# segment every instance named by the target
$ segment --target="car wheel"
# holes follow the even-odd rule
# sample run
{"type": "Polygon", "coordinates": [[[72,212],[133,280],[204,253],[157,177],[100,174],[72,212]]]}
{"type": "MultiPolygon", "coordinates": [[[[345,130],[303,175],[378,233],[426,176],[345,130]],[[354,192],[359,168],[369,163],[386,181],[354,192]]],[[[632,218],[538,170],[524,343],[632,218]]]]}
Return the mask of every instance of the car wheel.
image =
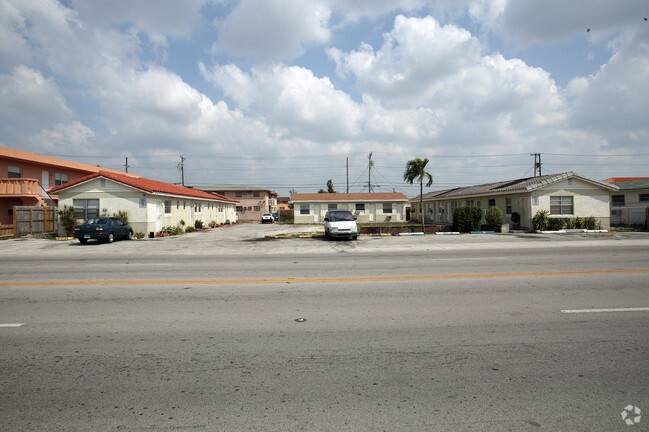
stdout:
{"type": "Polygon", "coordinates": [[[114,239],[114,235],[113,233],[109,233],[107,240],[108,243],[113,243],[114,239]]]}
{"type": "Polygon", "coordinates": [[[133,232],[129,230],[128,232],[127,239],[130,240],[131,240],[133,236],[133,232]]]}
{"type": "Polygon", "coordinates": [[[87,244],[87,239],[80,238],[79,240],[80,244],[87,244]]]}
{"type": "Polygon", "coordinates": [[[352,240],[357,240],[357,235],[353,235],[355,236],[352,236],[352,240]]]}

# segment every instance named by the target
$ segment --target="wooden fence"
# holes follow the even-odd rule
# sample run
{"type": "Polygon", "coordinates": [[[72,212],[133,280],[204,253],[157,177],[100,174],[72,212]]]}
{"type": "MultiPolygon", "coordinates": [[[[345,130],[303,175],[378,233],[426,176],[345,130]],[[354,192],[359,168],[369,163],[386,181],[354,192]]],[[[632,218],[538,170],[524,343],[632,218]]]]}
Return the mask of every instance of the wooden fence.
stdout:
{"type": "Polygon", "coordinates": [[[4,225],[0,226],[0,236],[21,236],[31,234],[54,234],[58,232],[58,216],[57,209],[53,207],[27,206],[15,206],[14,213],[13,225],[4,225]]]}

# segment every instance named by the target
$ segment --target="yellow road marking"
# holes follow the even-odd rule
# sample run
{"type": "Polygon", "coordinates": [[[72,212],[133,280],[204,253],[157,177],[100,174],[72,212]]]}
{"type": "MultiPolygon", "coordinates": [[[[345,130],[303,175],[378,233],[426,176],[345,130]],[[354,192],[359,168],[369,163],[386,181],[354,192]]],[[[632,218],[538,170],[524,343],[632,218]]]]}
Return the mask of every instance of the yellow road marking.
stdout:
{"type": "Polygon", "coordinates": [[[265,279],[197,279],[165,280],[126,280],[80,281],[48,281],[0,282],[0,287],[17,286],[53,286],[102,285],[166,285],[189,284],[268,284],[291,283],[329,283],[348,282],[403,281],[458,279],[502,278],[513,277],[593,275],[622,274],[632,274],[649,273],[649,269],[633,269],[631,270],[604,270],[527,272],[472,274],[425,275],[401,276],[351,277],[317,278],[287,278],[265,279]]]}

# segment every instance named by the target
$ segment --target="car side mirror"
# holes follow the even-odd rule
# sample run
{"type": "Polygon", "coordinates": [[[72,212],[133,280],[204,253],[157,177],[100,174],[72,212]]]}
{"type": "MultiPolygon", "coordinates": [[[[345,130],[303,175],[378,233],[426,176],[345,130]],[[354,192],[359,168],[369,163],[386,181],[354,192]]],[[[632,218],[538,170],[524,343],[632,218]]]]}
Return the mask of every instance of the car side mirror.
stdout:
{"type": "Polygon", "coordinates": [[[329,220],[329,218],[325,217],[324,220],[326,222],[330,221],[329,220]]]}

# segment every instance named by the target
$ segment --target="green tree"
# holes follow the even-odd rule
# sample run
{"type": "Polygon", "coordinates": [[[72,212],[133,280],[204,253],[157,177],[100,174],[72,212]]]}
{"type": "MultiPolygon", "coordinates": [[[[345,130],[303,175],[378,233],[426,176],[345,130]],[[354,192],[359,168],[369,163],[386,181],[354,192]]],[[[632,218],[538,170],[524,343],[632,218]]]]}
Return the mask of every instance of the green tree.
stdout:
{"type": "Polygon", "coordinates": [[[334,189],[333,182],[330,178],[327,182],[327,191],[323,190],[325,189],[321,189],[317,192],[320,193],[337,193],[334,189]]]}
{"type": "Polygon", "coordinates": [[[62,209],[58,211],[60,223],[68,237],[72,236],[74,232],[74,228],[77,224],[77,219],[74,213],[74,207],[72,206],[64,205],[62,209]]]}
{"type": "Polygon", "coordinates": [[[427,172],[425,168],[429,161],[429,158],[420,159],[422,158],[416,158],[407,162],[406,169],[403,176],[404,181],[412,184],[416,181],[420,183],[420,215],[422,226],[422,232],[425,232],[425,220],[423,212],[423,184],[426,179],[426,186],[429,187],[433,184],[433,178],[431,174],[427,172]]]}

